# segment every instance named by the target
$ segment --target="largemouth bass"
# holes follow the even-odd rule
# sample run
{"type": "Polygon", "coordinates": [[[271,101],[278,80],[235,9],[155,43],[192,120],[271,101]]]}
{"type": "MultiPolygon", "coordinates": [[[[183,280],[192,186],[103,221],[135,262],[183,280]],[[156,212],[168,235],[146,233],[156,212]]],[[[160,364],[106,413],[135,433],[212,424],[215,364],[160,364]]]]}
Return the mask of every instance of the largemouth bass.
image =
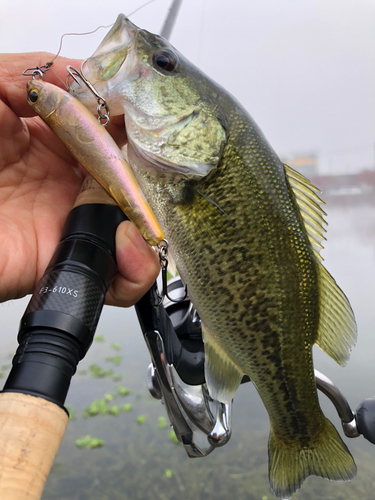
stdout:
{"type": "MultiPolygon", "coordinates": [[[[163,38],[140,29],[121,14],[112,29],[84,67],[85,75],[107,101],[112,114],[125,113],[129,162],[170,244],[177,267],[202,320],[206,359],[205,376],[211,396],[223,402],[231,401],[245,373],[249,376],[262,398],[270,418],[269,459],[269,475],[271,487],[276,497],[290,498],[308,475],[315,475],[335,480],[349,480],[355,476],[356,467],[352,457],[334,427],[322,413],[317,396],[313,370],[312,345],[317,344],[341,365],[345,365],[356,339],[356,324],[348,300],[321,262],[320,252],[324,221],[317,190],[304,177],[281,162],[253,120],[235,99],[189,62],[163,38]]],[[[76,88],[77,96],[88,104],[88,95],[76,88]]]]}
{"type": "Polygon", "coordinates": [[[72,155],[113,198],[128,217],[137,227],[143,236],[150,245],[155,245],[163,239],[163,232],[150,207],[142,195],[138,184],[130,167],[124,159],[120,150],[111,136],[88,109],[79,101],[62,89],[51,84],[40,80],[32,80],[27,83],[28,102],[37,113],[62,141],[72,155]]]}

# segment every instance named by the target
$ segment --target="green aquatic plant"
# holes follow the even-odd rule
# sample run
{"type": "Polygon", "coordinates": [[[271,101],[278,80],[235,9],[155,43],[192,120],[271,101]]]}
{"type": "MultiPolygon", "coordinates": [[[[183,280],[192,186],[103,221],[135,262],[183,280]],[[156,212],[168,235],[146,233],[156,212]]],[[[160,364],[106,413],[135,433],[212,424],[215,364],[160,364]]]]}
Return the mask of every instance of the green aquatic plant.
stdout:
{"type": "Polygon", "coordinates": [[[120,344],[116,343],[112,343],[111,346],[114,350],[119,351],[121,350],[121,348],[120,344]]]}
{"type": "Polygon", "coordinates": [[[143,415],[139,415],[136,420],[137,424],[141,424],[140,425],[146,422],[146,417],[143,415]]]}
{"type": "Polygon", "coordinates": [[[75,412],[71,406],[67,404],[65,404],[65,408],[68,412],[69,416],[69,420],[75,420],[76,417],[75,412]]]}
{"type": "Polygon", "coordinates": [[[116,365],[119,365],[122,360],[122,356],[116,355],[118,356],[110,356],[104,359],[108,362],[112,362],[116,365]]]}
{"type": "Polygon", "coordinates": [[[120,381],[123,377],[123,375],[121,374],[116,374],[113,376],[113,380],[116,381],[120,381]]]}
{"type": "Polygon", "coordinates": [[[103,440],[99,438],[95,438],[89,435],[84,436],[84,437],[77,439],[75,443],[78,448],[83,449],[89,449],[96,448],[104,446],[104,440],[103,440]]]}
{"type": "Polygon", "coordinates": [[[97,364],[93,364],[89,366],[89,369],[91,377],[96,378],[101,378],[112,375],[112,370],[105,370],[98,365],[97,364]]]}
{"type": "Polygon", "coordinates": [[[106,414],[108,410],[107,405],[105,400],[99,400],[97,399],[92,402],[89,407],[83,410],[83,417],[86,418],[98,415],[99,414],[106,414]]]}
{"type": "Polygon", "coordinates": [[[172,429],[171,429],[168,434],[169,437],[171,441],[175,444],[181,444],[176,435],[174,430],[172,429]]]}
{"type": "Polygon", "coordinates": [[[168,425],[167,421],[164,416],[163,418],[162,416],[160,417],[158,417],[158,427],[161,429],[163,429],[167,427],[168,425]]]}
{"type": "MultiPolygon", "coordinates": [[[[111,393],[108,393],[104,395],[103,399],[97,399],[92,402],[89,407],[85,408],[83,411],[83,417],[86,418],[95,416],[100,414],[103,415],[114,415],[116,416],[120,414],[120,406],[116,405],[110,406],[107,405],[115,398],[115,394],[111,393]]],[[[129,412],[132,408],[132,404],[124,404],[122,408],[124,412],[129,412]]],[[[130,394],[131,390],[124,388],[118,388],[124,391],[117,391],[121,394],[130,394]]],[[[141,415],[136,422],[142,423],[147,419],[141,415]]]]}
{"type": "Polygon", "coordinates": [[[165,469],[164,474],[166,478],[171,478],[173,474],[171,470],[169,469],[165,469]]]}
{"type": "Polygon", "coordinates": [[[119,406],[115,405],[107,409],[107,414],[117,416],[120,414],[120,410],[119,406]]]}
{"type": "Polygon", "coordinates": [[[103,335],[97,335],[94,337],[94,341],[99,342],[105,342],[105,339],[103,335]]]}
{"type": "Polygon", "coordinates": [[[117,388],[118,394],[121,396],[126,396],[132,393],[132,390],[122,386],[117,388]]]}
{"type": "Polygon", "coordinates": [[[1,379],[4,375],[4,372],[2,371],[0,371],[0,377],[1,379]]]}
{"type": "Polygon", "coordinates": [[[172,275],[167,269],[167,280],[168,280],[178,275],[178,272],[176,271],[175,275],[172,275]]]}

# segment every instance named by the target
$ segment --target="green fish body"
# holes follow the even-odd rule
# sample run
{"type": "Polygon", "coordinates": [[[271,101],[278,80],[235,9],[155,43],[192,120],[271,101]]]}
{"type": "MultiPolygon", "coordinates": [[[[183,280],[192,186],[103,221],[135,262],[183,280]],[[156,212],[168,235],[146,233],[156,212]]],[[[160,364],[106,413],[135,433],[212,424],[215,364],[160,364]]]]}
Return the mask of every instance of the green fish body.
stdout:
{"type": "Polygon", "coordinates": [[[186,60],[165,40],[136,27],[120,15],[115,25],[87,65],[86,72],[111,109],[124,111],[128,138],[128,158],[138,181],[168,240],[180,275],[188,287],[189,294],[202,320],[206,360],[206,381],[212,397],[224,402],[231,400],[244,374],[248,375],[256,387],[269,414],[271,429],[269,443],[269,472],[271,488],[278,498],[288,498],[298,489],[305,478],[313,474],[335,480],[348,480],[355,476],[356,468],[352,457],[333,426],[323,414],[318,403],[313,370],[312,347],[317,344],[343,366],[355,342],[356,328],[352,311],[346,297],[322,265],[319,256],[324,220],[316,190],[303,176],[282,164],[253,120],[235,99],[186,60]]]}

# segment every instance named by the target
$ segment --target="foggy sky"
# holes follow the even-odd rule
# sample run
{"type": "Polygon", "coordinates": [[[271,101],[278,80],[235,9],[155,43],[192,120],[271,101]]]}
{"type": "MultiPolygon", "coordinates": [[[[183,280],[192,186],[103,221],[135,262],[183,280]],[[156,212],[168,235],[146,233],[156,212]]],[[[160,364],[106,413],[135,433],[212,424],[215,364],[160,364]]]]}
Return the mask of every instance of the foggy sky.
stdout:
{"type": "MultiPolygon", "coordinates": [[[[315,152],[319,154],[321,173],[350,173],[364,167],[374,168],[375,145],[375,0],[236,0],[184,0],[170,42],[190,60],[234,95],[252,115],[278,154],[283,156],[295,153],[315,152]]],[[[24,52],[45,50],[57,53],[62,33],[91,31],[98,26],[112,24],[120,12],[129,14],[142,4],[143,0],[101,2],[97,0],[66,0],[61,4],[44,0],[34,3],[24,0],[1,0],[2,11],[0,36],[2,52],[24,52]]],[[[172,0],[156,0],[132,16],[132,22],[152,32],[159,32],[172,0]]],[[[86,58],[93,53],[109,28],[92,35],[65,37],[61,55],[77,58],[86,58]]]]}

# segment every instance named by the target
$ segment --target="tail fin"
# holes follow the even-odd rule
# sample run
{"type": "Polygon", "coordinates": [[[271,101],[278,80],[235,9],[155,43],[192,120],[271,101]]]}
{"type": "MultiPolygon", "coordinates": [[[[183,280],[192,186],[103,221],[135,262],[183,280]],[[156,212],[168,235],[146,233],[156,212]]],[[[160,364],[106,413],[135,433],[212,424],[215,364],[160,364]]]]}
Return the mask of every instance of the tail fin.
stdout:
{"type": "Polygon", "coordinates": [[[341,481],[347,481],[355,477],[357,469],[353,458],[334,427],[329,420],[325,418],[325,428],[317,439],[304,446],[299,443],[288,445],[279,440],[271,430],[269,442],[269,478],[272,491],[280,499],[289,499],[301,485],[305,478],[311,475],[315,475],[332,480],[341,481]]]}

